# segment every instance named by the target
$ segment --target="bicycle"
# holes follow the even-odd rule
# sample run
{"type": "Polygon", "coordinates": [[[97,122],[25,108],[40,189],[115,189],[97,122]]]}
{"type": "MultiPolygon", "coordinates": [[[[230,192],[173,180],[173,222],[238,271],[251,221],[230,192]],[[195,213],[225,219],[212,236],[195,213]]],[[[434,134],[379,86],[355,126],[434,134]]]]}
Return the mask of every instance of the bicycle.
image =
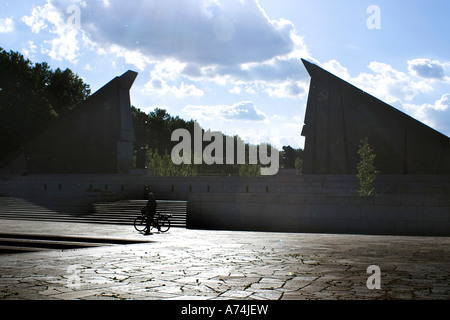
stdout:
{"type": "MultiPolygon", "coordinates": [[[[170,219],[171,215],[169,214],[164,214],[157,211],[154,216],[153,221],[150,226],[151,229],[159,227],[158,231],[163,233],[167,232],[170,228],[170,219]]],[[[146,214],[145,213],[145,208],[143,208],[140,215],[134,219],[134,227],[137,231],[142,232],[146,232],[147,218],[146,214]]]]}

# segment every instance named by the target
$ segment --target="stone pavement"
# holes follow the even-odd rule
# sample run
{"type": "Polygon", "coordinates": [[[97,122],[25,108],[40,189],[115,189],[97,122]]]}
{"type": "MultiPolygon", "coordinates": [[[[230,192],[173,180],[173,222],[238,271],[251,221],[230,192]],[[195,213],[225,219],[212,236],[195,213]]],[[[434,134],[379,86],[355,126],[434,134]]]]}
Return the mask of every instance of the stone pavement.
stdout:
{"type": "Polygon", "coordinates": [[[166,234],[156,234],[145,237],[128,226],[0,220],[0,233],[32,233],[141,240],[148,240],[144,243],[75,249],[0,255],[0,299],[52,300],[147,299],[203,300],[210,299],[302,300],[306,299],[325,300],[334,299],[360,300],[387,299],[450,300],[450,238],[277,233],[191,230],[173,228],[166,234]],[[381,272],[379,277],[368,284],[376,284],[376,280],[380,279],[380,289],[369,289],[367,285],[368,278],[375,278],[377,274],[368,273],[367,268],[373,265],[378,266],[381,272]]]}

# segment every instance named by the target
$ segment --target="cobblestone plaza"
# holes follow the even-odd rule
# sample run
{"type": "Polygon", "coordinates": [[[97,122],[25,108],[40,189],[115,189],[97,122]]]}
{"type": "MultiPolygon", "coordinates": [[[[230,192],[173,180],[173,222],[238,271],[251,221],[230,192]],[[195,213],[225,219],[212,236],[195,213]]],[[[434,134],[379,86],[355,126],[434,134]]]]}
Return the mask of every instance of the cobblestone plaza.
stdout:
{"type": "Polygon", "coordinates": [[[0,255],[0,299],[51,300],[96,300],[101,299],[172,300],[239,300],[243,299],[266,300],[372,300],[376,299],[433,300],[448,300],[450,296],[450,238],[286,233],[192,230],[174,227],[166,234],[158,233],[145,237],[137,232],[130,226],[2,220],[0,225],[1,233],[16,234],[38,234],[85,237],[87,242],[102,239],[116,239],[136,241],[132,244],[107,244],[100,246],[60,250],[51,250],[14,254],[0,255]],[[373,288],[369,283],[374,275],[367,270],[371,266],[377,266],[380,271],[378,278],[380,289],[373,288]]]}

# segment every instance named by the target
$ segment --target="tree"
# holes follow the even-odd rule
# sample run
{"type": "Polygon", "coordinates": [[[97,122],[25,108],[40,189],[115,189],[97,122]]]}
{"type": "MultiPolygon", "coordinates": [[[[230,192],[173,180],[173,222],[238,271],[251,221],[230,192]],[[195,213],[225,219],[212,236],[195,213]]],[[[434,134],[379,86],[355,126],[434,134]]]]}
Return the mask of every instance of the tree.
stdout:
{"type": "Polygon", "coordinates": [[[283,149],[282,162],[284,168],[287,169],[294,169],[295,167],[296,151],[290,146],[283,146],[282,149],[283,149]]]}
{"type": "Polygon", "coordinates": [[[359,189],[358,191],[361,196],[369,196],[373,194],[375,189],[374,184],[376,177],[379,173],[375,168],[374,161],[376,157],[368,142],[368,138],[365,138],[365,140],[361,140],[361,144],[359,147],[358,154],[360,157],[360,161],[357,166],[357,177],[359,181],[359,189]]]}
{"type": "MultiPolygon", "coordinates": [[[[173,163],[161,162],[161,159],[165,159],[178,142],[171,141],[171,134],[177,129],[187,129],[193,138],[194,134],[194,120],[186,121],[177,116],[173,117],[164,109],[157,108],[147,114],[132,106],[132,114],[136,139],[135,146],[135,152],[138,153],[141,148],[147,147],[151,152],[148,157],[153,162],[147,165],[152,168],[155,175],[172,175],[172,172],[176,172],[176,175],[221,175],[260,176],[261,164],[249,164],[249,143],[245,144],[245,164],[240,165],[236,164],[226,164],[226,143],[223,144],[223,164],[201,164],[188,166],[172,167],[173,163]],[[166,170],[161,168],[162,163],[168,168],[172,168],[166,170]]],[[[208,141],[202,141],[202,151],[210,142],[208,141]]],[[[235,142],[234,147],[234,154],[236,157],[237,151],[237,145],[235,142]]],[[[194,141],[192,138],[191,145],[191,150],[194,150],[194,141]]],[[[236,141],[241,140],[238,136],[231,137],[236,141]]],[[[222,134],[222,140],[227,136],[222,134]]],[[[267,150],[271,150],[270,145],[267,150]]]]}
{"type": "Polygon", "coordinates": [[[2,149],[0,161],[16,150],[20,150],[24,144],[61,116],[71,110],[90,95],[90,87],[69,69],[52,71],[46,62],[33,64],[18,52],[7,52],[0,47],[0,145],[2,149]]]}
{"type": "Polygon", "coordinates": [[[283,146],[281,151],[280,154],[280,163],[283,169],[296,169],[301,171],[302,167],[303,153],[303,149],[299,148],[295,149],[290,146],[283,146]]]}
{"type": "Polygon", "coordinates": [[[147,156],[148,166],[152,170],[152,174],[155,176],[167,177],[172,176],[193,176],[197,175],[197,169],[195,165],[191,164],[185,164],[175,165],[172,161],[171,156],[166,152],[162,155],[158,154],[158,150],[154,150],[150,149],[147,156]]]}

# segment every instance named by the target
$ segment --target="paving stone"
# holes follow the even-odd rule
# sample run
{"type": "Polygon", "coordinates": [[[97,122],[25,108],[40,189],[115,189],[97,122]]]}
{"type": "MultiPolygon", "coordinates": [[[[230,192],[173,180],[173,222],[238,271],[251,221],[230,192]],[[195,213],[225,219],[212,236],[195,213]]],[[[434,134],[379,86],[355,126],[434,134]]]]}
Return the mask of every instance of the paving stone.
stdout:
{"type": "MultiPolygon", "coordinates": [[[[100,299],[178,299],[219,299],[291,300],[318,299],[348,300],[353,299],[427,299],[449,300],[450,294],[450,238],[313,234],[305,234],[192,230],[173,228],[166,234],[155,234],[148,243],[142,243],[70,250],[62,250],[4,255],[0,255],[0,299],[66,300],[81,299],[91,300],[100,299]],[[381,269],[381,290],[371,290],[365,285],[368,278],[367,267],[374,264],[381,269]],[[78,289],[70,284],[79,284],[78,289]]],[[[67,235],[105,237],[113,235],[125,239],[148,239],[135,232],[131,226],[75,224],[65,227],[47,222],[43,224],[42,234],[67,235]]],[[[14,231],[20,234],[30,229],[30,223],[2,220],[0,224],[0,232],[14,231]]],[[[39,226],[33,226],[35,231],[39,232],[39,226]]]]}
{"type": "Polygon", "coordinates": [[[270,300],[279,300],[283,294],[284,293],[276,290],[258,290],[254,292],[250,297],[255,299],[260,298],[270,300]]]}
{"type": "Polygon", "coordinates": [[[240,299],[248,297],[254,293],[250,291],[240,290],[228,290],[220,295],[220,297],[224,298],[235,299],[240,299]]]}

